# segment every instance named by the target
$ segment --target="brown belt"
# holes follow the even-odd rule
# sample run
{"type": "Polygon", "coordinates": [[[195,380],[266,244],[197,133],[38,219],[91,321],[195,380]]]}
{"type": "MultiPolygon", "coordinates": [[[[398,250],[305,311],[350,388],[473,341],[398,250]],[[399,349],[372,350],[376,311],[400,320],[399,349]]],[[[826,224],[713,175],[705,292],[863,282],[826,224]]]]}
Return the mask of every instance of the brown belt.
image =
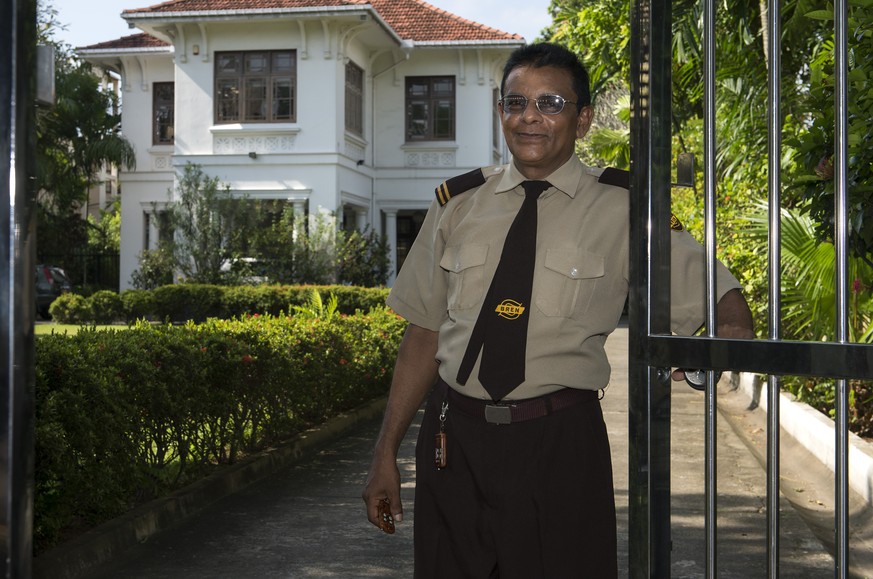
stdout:
{"type": "Polygon", "coordinates": [[[493,424],[509,424],[539,418],[569,407],[585,402],[590,402],[598,399],[597,391],[567,388],[535,398],[500,403],[472,398],[461,394],[452,388],[443,380],[439,379],[437,383],[437,390],[446,396],[449,402],[449,411],[454,409],[474,418],[480,419],[493,424]]]}

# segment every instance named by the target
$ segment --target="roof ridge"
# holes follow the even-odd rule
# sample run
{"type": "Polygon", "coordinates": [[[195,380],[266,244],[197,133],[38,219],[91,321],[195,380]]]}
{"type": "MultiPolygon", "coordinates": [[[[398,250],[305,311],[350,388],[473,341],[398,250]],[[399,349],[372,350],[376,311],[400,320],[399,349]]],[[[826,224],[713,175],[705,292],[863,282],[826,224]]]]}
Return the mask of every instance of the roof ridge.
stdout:
{"type": "Polygon", "coordinates": [[[135,34],[126,35],[114,40],[105,41],[85,46],[77,47],[77,49],[94,50],[116,48],[144,48],[171,47],[172,45],[152,35],[145,32],[133,33],[135,34]]]}
{"type": "Polygon", "coordinates": [[[247,12],[258,13],[317,10],[321,8],[340,7],[355,9],[373,10],[398,37],[425,44],[503,43],[524,41],[520,34],[506,32],[479,22],[458,15],[433,5],[425,0],[168,0],[147,7],[122,11],[122,15],[131,22],[136,22],[139,16],[145,17],[172,18],[176,15],[195,16],[199,13],[218,14],[225,12],[242,15],[247,12]]]}
{"type": "MultiPolygon", "coordinates": [[[[487,31],[520,38],[524,38],[519,35],[495,28],[450,12],[444,9],[433,5],[424,0],[410,0],[438,13],[444,14],[452,19],[462,22],[487,31]]],[[[392,0],[384,0],[388,2],[392,0]]],[[[380,0],[374,0],[377,2],[380,0]]]]}

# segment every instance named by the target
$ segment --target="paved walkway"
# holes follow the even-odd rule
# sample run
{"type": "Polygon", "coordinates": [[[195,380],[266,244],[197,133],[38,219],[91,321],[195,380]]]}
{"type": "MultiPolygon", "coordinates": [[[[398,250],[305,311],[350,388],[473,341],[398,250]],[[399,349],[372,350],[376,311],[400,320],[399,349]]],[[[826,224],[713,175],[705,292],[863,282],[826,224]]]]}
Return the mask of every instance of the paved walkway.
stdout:
{"type": "MultiPolygon", "coordinates": [[[[414,424],[401,449],[400,469],[404,477],[405,520],[393,537],[380,533],[366,521],[360,494],[379,422],[370,420],[308,460],[285,469],[226,498],[127,552],[126,556],[87,575],[93,578],[320,578],[412,578],[412,508],[414,488],[414,441],[418,428],[414,424]]],[[[720,418],[718,432],[718,506],[719,528],[718,577],[766,577],[766,509],[765,473],[726,420],[720,418]]],[[[672,578],[704,577],[704,452],[703,395],[682,384],[675,384],[673,397],[672,528],[673,533],[672,578]]],[[[603,404],[612,443],[619,525],[619,546],[622,570],[627,568],[627,330],[620,328],[607,342],[614,375],[603,404]]],[[[833,576],[833,561],[786,501],[781,511],[782,551],[780,576],[801,579],[833,576]]]]}

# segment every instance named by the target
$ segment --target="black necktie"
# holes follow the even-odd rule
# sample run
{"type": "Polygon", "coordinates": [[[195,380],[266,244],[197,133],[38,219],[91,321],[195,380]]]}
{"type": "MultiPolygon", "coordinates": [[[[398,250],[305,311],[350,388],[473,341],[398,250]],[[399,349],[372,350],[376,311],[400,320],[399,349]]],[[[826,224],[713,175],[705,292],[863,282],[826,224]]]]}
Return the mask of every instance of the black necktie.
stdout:
{"type": "Polygon", "coordinates": [[[536,249],[537,219],[537,197],[551,185],[546,181],[526,181],[522,183],[525,193],[525,199],[508,231],[499,262],[460,366],[457,380],[459,384],[466,384],[481,348],[482,356],[478,378],[493,400],[501,400],[525,380],[525,361],[527,334],[536,249]]]}

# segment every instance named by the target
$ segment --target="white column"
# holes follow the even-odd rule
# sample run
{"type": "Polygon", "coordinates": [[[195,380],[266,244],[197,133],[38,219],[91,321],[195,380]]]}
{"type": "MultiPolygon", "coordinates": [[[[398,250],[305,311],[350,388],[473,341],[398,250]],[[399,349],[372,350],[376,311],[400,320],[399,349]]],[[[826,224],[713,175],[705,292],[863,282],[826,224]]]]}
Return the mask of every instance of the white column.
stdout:
{"type": "Polygon", "coordinates": [[[301,217],[305,216],[305,202],[301,200],[292,200],[292,204],[294,216],[294,223],[295,227],[292,233],[292,240],[296,242],[298,239],[298,232],[296,228],[296,224],[301,217]]]}
{"type": "MultiPolygon", "coordinates": [[[[109,192],[107,192],[108,181],[105,172],[101,174],[102,180],[98,186],[98,206],[99,210],[104,210],[107,208],[107,196],[109,192]]],[[[98,211],[97,215],[99,215],[99,211],[98,211]]]]}
{"type": "Polygon", "coordinates": [[[148,221],[149,232],[148,233],[148,246],[144,249],[153,250],[158,248],[159,235],[158,224],[158,213],[155,212],[150,214],[148,221]]]}
{"type": "Polygon", "coordinates": [[[388,242],[390,263],[391,272],[388,279],[388,286],[392,287],[397,274],[398,265],[396,249],[397,245],[397,210],[390,210],[384,212],[386,216],[386,229],[385,234],[388,242]]]}
{"type": "Polygon", "coordinates": [[[357,208],[356,206],[355,210],[356,224],[356,228],[359,232],[363,232],[367,226],[367,209],[363,208],[357,208]]]}

